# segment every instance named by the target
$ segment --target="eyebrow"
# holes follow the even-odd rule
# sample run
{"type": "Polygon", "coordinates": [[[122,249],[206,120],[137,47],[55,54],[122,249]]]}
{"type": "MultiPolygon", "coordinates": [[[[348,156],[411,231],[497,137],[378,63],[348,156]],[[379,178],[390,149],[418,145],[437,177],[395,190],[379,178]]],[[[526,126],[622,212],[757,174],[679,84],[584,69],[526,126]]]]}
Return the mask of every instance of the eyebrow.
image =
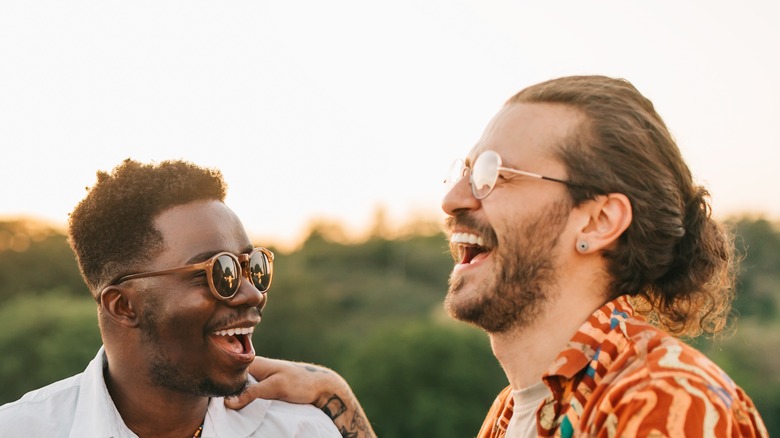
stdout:
{"type": "Polygon", "coordinates": [[[209,259],[209,258],[222,251],[206,251],[195,255],[186,261],[186,264],[192,264],[202,262],[209,259]]]}
{"type": "MultiPolygon", "coordinates": [[[[229,252],[231,251],[220,250],[215,251],[205,251],[197,254],[187,260],[186,264],[193,264],[205,261],[217,254],[223,252],[229,252]]],[[[250,244],[242,249],[241,254],[247,254],[251,252],[255,247],[250,244]]]]}

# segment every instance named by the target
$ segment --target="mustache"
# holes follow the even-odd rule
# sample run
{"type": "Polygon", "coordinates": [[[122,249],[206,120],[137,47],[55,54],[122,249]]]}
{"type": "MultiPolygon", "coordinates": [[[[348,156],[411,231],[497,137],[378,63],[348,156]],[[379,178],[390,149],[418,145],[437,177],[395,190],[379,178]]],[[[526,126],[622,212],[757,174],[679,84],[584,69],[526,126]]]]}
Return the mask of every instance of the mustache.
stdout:
{"type": "Polygon", "coordinates": [[[466,212],[460,212],[446,218],[444,224],[444,230],[450,237],[453,233],[453,230],[457,228],[466,228],[474,231],[482,237],[484,247],[489,248],[493,248],[497,246],[497,237],[492,227],[479,221],[472,215],[466,212]]]}

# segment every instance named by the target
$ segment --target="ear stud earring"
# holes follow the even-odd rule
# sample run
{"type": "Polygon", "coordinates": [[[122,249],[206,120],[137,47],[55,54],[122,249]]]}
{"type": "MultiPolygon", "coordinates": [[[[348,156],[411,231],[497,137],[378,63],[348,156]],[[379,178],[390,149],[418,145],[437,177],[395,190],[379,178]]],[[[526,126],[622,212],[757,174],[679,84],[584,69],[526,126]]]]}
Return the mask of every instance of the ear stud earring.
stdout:
{"type": "Polygon", "coordinates": [[[589,248],[589,246],[587,242],[583,241],[580,241],[576,243],[576,248],[578,252],[582,253],[586,252],[589,248]]]}

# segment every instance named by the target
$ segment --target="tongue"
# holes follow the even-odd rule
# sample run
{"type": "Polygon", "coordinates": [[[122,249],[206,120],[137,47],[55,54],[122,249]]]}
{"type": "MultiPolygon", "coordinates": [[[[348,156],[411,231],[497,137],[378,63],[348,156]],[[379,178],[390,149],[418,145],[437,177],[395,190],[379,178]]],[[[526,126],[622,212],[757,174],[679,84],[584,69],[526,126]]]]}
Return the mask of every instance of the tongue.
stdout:
{"type": "Polygon", "coordinates": [[[470,245],[468,246],[464,246],[461,253],[462,258],[460,264],[470,264],[475,263],[484,259],[489,255],[490,251],[485,248],[478,246],[474,246],[470,245]]]}
{"type": "Polygon", "coordinates": [[[216,335],[211,337],[216,345],[222,349],[228,352],[239,354],[244,353],[244,346],[241,341],[235,335],[231,336],[222,336],[216,335]]]}
{"type": "Polygon", "coordinates": [[[486,258],[489,254],[489,252],[482,252],[473,257],[469,263],[472,264],[482,260],[486,258]]]}

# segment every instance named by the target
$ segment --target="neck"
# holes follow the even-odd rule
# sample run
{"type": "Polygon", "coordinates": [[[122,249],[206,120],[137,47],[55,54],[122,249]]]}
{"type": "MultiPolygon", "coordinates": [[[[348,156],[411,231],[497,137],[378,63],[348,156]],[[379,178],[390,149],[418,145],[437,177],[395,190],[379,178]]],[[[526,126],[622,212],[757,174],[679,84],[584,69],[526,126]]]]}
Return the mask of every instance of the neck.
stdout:
{"type": "Polygon", "coordinates": [[[551,295],[536,319],[526,326],[514,328],[507,332],[489,334],[492,349],[494,354],[504,369],[512,389],[516,390],[526,388],[541,381],[543,375],[588,317],[605,303],[591,290],[586,290],[587,286],[579,286],[575,288],[565,288],[559,293],[551,295]]]}
{"type": "Polygon", "coordinates": [[[142,381],[136,376],[144,376],[136,370],[130,370],[126,373],[109,365],[108,369],[103,373],[109,393],[126,426],[141,438],[150,437],[191,437],[202,423],[206,414],[209,398],[188,394],[152,385],[148,379],[142,381]]]}

